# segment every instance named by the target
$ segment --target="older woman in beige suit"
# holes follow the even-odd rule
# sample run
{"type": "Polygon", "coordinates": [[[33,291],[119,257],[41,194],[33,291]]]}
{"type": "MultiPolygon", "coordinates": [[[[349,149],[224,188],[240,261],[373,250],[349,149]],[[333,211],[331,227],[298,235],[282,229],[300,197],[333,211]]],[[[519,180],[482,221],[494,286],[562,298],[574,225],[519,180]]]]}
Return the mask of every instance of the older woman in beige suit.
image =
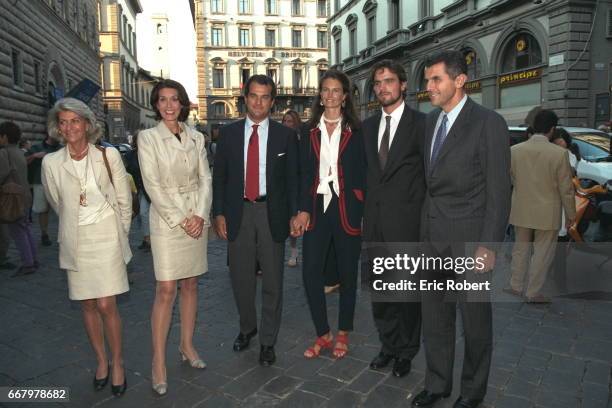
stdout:
{"type": "Polygon", "coordinates": [[[116,396],[122,395],[128,386],[123,366],[121,339],[121,321],[116,303],[115,296],[129,290],[126,267],[132,255],[128,243],[132,207],[131,196],[125,170],[119,152],[114,148],[105,149],[94,145],[100,133],[94,113],[82,102],[72,98],[65,98],[58,101],[48,115],[48,131],[51,136],[65,142],[65,147],[44,157],[42,164],[42,182],[46,197],[59,217],[59,264],[67,273],[70,299],[81,301],[85,327],[99,364],[94,379],[94,388],[99,391],[108,383],[109,374],[112,375],[111,391],[116,396]],[[112,364],[109,368],[104,344],[105,334],[112,353],[112,364]]]}
{"type": "Polygon", "coordinates": [[[193,345],[197,305],[198,276],[207,271],[207,234],[202,232],[209,224],[209,213],[212,200],[211,179],[203,135],[183,123],[188,117],[190,104],[186,91],[180,83],[167,79],[155,85],[151,97],[151,103],[160,121],[157,126],[140,132],[138,154],[144,186],[151,200],[150,221],[151,245],[157,282],[156,295],[151,318],[153,351],[152,372],[152,387],[155,392],[163,396],[167,391],[166,367],[165,363],[166,341],[172,317],[172,309],[177,293],[177,282],[181,283],[180,300],[180,315],[181,323],[179,351],[183,361],[188,361],[193,368],[206,368],[193,345]]]}

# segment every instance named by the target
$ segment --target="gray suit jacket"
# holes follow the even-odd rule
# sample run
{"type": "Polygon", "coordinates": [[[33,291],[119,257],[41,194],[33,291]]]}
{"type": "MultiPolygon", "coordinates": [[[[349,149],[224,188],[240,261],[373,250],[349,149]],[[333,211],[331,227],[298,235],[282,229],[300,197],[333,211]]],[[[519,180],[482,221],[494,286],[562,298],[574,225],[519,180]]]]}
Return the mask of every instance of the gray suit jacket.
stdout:
{"type": "MultiPolygon", "coordinates": [[[[451,243],[475,242],[494,243],[503,241],[509,215],[511,190],[509,134],[505,120],[498,114],[468,99],[450,130],[439,153],[436,163],[432,166],[430,154],[436,123],[441,110],[437,108],[427,116],[425,135],[425,167],[427,191],[422,213],[421,236],[424,241],[432,242],[439,251],[451,243]]],[[[485,245],[491,249],[495,249],[496,245],[485,245]]]]}

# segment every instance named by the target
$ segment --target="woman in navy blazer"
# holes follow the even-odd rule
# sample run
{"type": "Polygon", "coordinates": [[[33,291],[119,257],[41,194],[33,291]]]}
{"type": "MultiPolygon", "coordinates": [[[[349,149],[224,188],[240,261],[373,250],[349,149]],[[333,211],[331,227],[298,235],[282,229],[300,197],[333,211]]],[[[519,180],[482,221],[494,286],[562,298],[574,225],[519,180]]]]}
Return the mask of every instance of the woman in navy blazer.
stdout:
{"type": "Polygon", "coordinates": [[[325,260],[333,243],[340,282],[340,294],[338,332],[332,354],[336,358],[343,358],[348,353],[348,333],[353,327],[359,256],[361,245],[361,222],[363,211],[366,170],[364,145],[353,103],[351,99],[350,81],[344,73],[336,70],[329,70],[320,78],[319,93],[313,104],[313,114],[308,133],[302,136],[300,143],[301,167],[301,177],[299,203],[299,211],[292,228],[292,235],[304,234],[303,249],[303,277],[306,294],[317,335],[316,343],[304,352],[305,358],[316,358],[323,348],[332,348],[333,338],[328,322],[324,289],[325,260]]]}

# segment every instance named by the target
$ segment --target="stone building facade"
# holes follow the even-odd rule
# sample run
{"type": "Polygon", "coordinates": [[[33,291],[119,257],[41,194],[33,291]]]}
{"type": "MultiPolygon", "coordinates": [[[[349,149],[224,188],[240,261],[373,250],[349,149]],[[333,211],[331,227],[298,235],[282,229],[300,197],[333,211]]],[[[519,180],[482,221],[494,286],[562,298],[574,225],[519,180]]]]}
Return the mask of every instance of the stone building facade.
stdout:
{"type": "Polygon", "coordinates": [[[369,69],[377,60],[391,58],[403,62],[409,76],[408,102],[424,112],[431,109],[423,78],[424,59],[435,50],[454,49],[464,52],[469,69],[468,93],[476,101],[501,113],[510,124],[523,124],[528,111],[537,106],[554,109],[565,125],[595,126],[610,120],[610,94],[612,90],[612,0],[334,0],[329,24],[331,32],[330,51],[331,63],[349,74],[354,84],[354,90],[363,118],[378,108],[369,79],[369,69]]]}
{"type": "Polygon", "coordinates": [[[328,14],[328,0],[195,0],[197,46],[199,123],[202,127],[214,136],[214,129],[243,115],[245,110],[241,89],[250,75],[265,74],[273,78],[277,84],[278,91],[272,116],[278,119],[287,109],[295,109],[305,120],[310,114],[310,107],[317,90],[319,77],[328,67],[328,31],[326,22],[328,14]]]}
{"type": "Polygon", "coordinates": [[[142,83],[148,80],[147,75],[140,79],[138,60],[136,30],[136,14],[143,12],[139,0],[100,0],[100,42],[101,70],[104,106],[106,114],[106,133],[110,142],[125,142],[139,129],[148,126],[141,122],[141,111],[149,109],[146,88],[142,83]]]}
{"type": "MultiPolygon", "coordinates": [[[[17,123],[22,129],[24,138],[35,140],[43,139],[46,132],[46,121],[48,110],[56,100],[64,96],[84,79],[91,81],[96,87],[100,85],[100,71],[97,16],[98,0],[33,0],[31,1],[0,1],[0,121],[11,120],[17,123]]],[[[100,119],[104,118],[101,96],[98,91],[88,104],[100,119]]]]}

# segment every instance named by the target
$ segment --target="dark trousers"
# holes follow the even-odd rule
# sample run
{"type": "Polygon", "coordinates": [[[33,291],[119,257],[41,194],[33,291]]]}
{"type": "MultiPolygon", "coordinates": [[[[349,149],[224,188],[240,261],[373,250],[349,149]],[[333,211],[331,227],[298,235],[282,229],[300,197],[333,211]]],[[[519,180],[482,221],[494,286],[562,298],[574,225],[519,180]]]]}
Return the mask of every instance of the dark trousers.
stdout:
{"type": "Polygon", "coordinates": [[[276,341],[281,321],[284,260],[284,242],[274,242],[269,227],[266,202],[244,202],[242,220],[237,238],[228,244],[230,277],[235,300],[240,318],[240,332],[247,333],[258,327],[255,303],[257,278],[253,272],[258,261],[265,272],[262,277],[262,294],[261,321],[259,335],[261,345],[273,346],[276,341]]]}
{"type": "Polygon", "coordinates": [[[330,332],[327,315],[326,299],[324,293],[326,260],[330,247],[333,243],[340,286],[339,291],[339,313],[338,330],[349,331],[353,329],[353,324],[356,296],[358,267],[361,245],[361,237],[349,235],[343,230],[341,224],[337,197],[334,195],[325,213],[323,213],[323,196],[318,195],[316,207],[315,225],[313,230],[306,232],[303,241],[303,281],[311,314],[318,337],[330,332]]]}
{"type": "Polygon", "coordinates": [[[421,304],[414,302],[372,302],[372,309],[374,321],[378,332],[380,341],[382,346],[380,350],[386,354],[395,356],[399,358],[411,360],[418,353],[420,345],[421,325],[421,304]]]}
{"type": "MultiPolygon", "coordinates": [[[[490,302],[467,301],[465,292],[438,290],[422,291],[423,334],[427,365],[425,381],[425,388],[434,393],[444,393],[452,391],[453,367],[455,357],[456,315],[457,307],[461,315],[464,338],[464,358],[461,377],[461,395],[466,398],[473,399],[483,399],[486,393],[491,360],[493,339],[492,330],[492,311],[490,302]]],[[[449,279],[463,279],[461,275],[456,275],[453,271],[449,273],[443,272],[427,271],[422,275],[422,279],[442,281],[449,279]]],[[[451,254],[445,254],[440,256],[445,257],[451,254]]]]}
{"type": "MultiPolygon", "coordinates": [[[[421,304],[417,302],[372,302],[372,308],[373,318],[379,335],[379,339],[381,343],[381,351],[386,354],[395,356],[399,358],[412,360],[419,351],[421,339],[421,304]]],[[[374,242],[385,242],[383,235],[379,231],[374,238],[374,242]]],[[[374,254],[369,254],[370,261],[373,258],[374,254]]]]}

